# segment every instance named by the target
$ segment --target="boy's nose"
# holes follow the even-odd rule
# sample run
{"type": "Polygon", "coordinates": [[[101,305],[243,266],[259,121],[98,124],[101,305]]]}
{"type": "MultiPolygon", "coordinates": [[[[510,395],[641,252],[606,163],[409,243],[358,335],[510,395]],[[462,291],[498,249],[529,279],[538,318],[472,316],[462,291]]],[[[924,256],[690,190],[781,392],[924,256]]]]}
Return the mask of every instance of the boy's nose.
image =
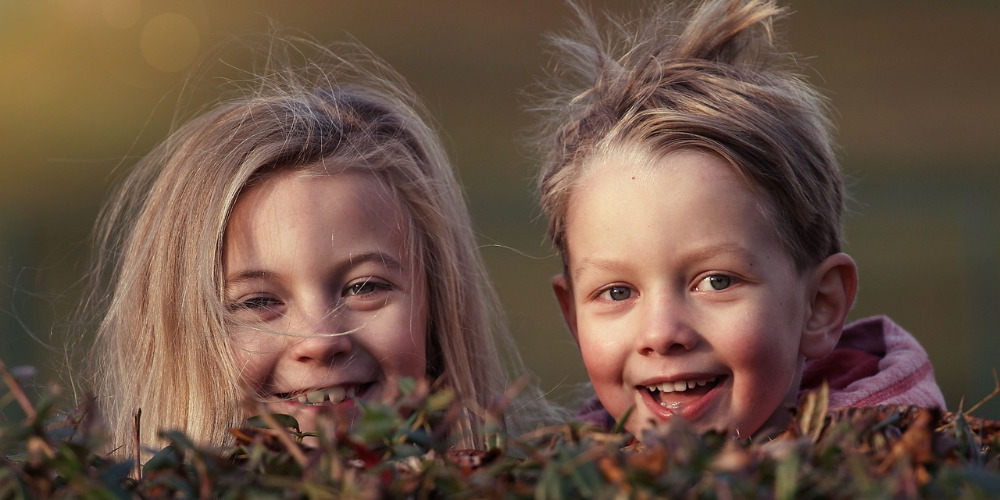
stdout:
{"type": "Polygon", "coordinates": [[[296,328],[290,340],[290,345],[287,351],[290,358],[298,362],[324,364],[330,364],[338,354],[348,354],[352,348],[351,333],[344,328],[342,314],[327,308],[323,308],[310,313],[304,314],[299,328],[296,328]]]}
{"type": "Polygon", "coordinates": [[[658,354],[662,355],[673,354],[693,350],[700,341],[700,337],[689,321],[687,310],[681,298],[661,298],[648,301],[642,319],[641,332],[639,336],[638,348],[639,354],[644,355],[658,354]]]}

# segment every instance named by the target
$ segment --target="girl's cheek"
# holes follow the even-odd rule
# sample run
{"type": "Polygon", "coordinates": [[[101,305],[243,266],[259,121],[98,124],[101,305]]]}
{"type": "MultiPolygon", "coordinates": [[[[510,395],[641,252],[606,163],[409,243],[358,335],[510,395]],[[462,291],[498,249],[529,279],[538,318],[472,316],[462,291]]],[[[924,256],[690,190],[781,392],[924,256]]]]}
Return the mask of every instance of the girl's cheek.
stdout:
{"type": "Polygon", "coordinates": [[[231,347],[234,360],[241,380],[255,388],[260,386],[266,377],[267,368],[272,362],[272,357],[267,354],[275,352],[275,347],[266,345],[266,342],[256,341],[249,335],[235,335],[231,340],[231,347]]]}

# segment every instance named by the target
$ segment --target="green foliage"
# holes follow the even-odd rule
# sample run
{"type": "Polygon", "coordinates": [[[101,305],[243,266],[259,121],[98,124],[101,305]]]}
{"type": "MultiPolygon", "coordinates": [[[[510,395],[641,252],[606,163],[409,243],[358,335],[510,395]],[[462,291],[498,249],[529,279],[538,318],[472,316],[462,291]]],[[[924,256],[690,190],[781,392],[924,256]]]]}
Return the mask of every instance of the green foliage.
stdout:
{"type": "Polygon", "coordinates": [[[23,421],[0,424],[0,499],[105,498],[335,499],[340,498],[505,498],[564,499],[589,498],[791,499],[946,498],[1000,498],[1000,422],[912,407],[858,408],[827,412],[823,393],[806,398],[786,432],[767,442],[741,441],[717,432],[700,435],[678,419],[644,436],[641,444],[625,433],[601,433],[580,423],[567,423],[493,441],[503,445],[485,451],[450,449],[446,434],[458,406],[449,392],[430,393],[412,383],[403,384],[403,396],[393,405],[366,404],[363,418],[351,427],[331,419],[331,425],[311,434],[297,431],[297,424],[286,416],[262,415],[249,420],[246,427],[231,430],[237,444],[225,447],[201,446],[177,431],[162,433],[169,444],[137,469],[132,462],[108,460],[102,454],[102,436],[87,404],[72,414],[58,415],[52,402],[29,403],[13,378],[0,367],[8,388],[1,401],[19,403],[27,416],[23,421]]]}

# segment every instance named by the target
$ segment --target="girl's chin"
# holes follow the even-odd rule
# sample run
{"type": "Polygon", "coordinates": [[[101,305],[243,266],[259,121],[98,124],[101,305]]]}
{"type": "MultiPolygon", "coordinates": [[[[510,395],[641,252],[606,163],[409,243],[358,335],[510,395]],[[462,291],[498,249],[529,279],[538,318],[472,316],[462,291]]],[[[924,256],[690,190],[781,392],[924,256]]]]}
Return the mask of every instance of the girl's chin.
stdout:
{"type": "Polygon", "coordinates": [[[352,425],[361,410],[354,399],[348,399],[338,403],[325,402],[321,404],[306,404],[295,402],[286,402],[269,406],[269,411],[289,415],[296,419],[300,432],[317,432],[322,428],[328,431],[339,425],[352,425]]]}

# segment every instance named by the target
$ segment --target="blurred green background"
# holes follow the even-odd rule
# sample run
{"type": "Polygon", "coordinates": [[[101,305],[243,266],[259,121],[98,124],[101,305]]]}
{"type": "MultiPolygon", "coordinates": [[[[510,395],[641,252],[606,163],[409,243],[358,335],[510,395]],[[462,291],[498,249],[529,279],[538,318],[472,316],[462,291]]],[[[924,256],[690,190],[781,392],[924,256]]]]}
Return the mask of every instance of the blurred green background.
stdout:
{"type": "MultiPolygon", "coordinates": [[[[191,63],[230,37],[267,31],[271,24],[299,30],[323,41],[356,38],[386,59],[412,82],[435,116],[466,189],[486,259],[523,356],[546,390],[563,402],[586,377],[548,287],[560,264],[548,245],[533,194],[534,165],[523,139],[531,123],[522,93],[552,61],[540,50],[544,32],[566,26],[570,10],[559,1],[517,0],[490,2],[465,0],[344,2],[328,0],[0,0],[0,356],[8,366],[33,365],[39,369],[35,387],[71,376],[62,352],[88,249],[89,231],[99,206],[114,180],[166,135],[191,63]]],[[[793,15],[783,26],[792,47],[811,68],[806,75],[832,99],[852,199],[847,220],[848,249],[861,265],[861,291],[852,318],[884,312],[915,334],[928,349],[951,410],[964,399],[966,408],[991,392],[1000,342],[1000,97],[1000,0],[842,0],[834,2],[792,1],[793,15]]],[[[188,115],[214,96],[210,79],[182,105],[188,115]]],[[[614,11],[635,11],[635,2],[590,3],[614,11]]],[[[977,414],[1000,419],[1000,397],[977,414]]]]}

